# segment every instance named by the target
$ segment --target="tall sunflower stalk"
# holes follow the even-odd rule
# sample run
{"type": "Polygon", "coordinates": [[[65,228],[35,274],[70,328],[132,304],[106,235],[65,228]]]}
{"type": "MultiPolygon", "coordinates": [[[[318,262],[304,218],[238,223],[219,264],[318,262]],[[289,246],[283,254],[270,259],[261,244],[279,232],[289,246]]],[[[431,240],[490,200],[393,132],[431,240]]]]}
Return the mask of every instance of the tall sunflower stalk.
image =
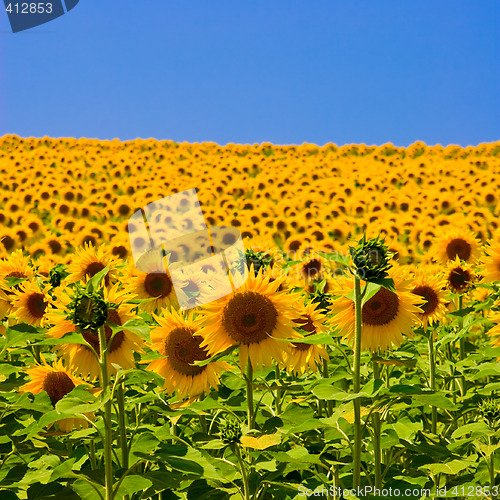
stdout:
{"type": "MultiPolygon", "coordinates": [[[[387,271],[390,267],[388,249],[378,237],[367,241],[364,234],[357,247],[349,247],[353,265],[354,287],[354,298],[355,317],[353,363],[353,389],[356,394],[360,392],[361,384],[360,376],[361,360],[363,305],[363,299],[367,291],[367,287],[361,292],[361,278],[366,284],[371,283],[379,284],[387,275],[387,271]]],[[[360,484],[362,435],[361,420],[361,401],[359,397],[353,399],[354,411],[354,442],[353,465],[353,487],[358,488],[360,484]]],[[[380,425],[376,425],[374,431],[379,434],[374,441],[380,443],[380,425]]],[[[380,460],[378,460],[378,472],[375,477],[380,480],[380,460]]],[[[380,446],[376,453],[380,458],[380,446]]]]}

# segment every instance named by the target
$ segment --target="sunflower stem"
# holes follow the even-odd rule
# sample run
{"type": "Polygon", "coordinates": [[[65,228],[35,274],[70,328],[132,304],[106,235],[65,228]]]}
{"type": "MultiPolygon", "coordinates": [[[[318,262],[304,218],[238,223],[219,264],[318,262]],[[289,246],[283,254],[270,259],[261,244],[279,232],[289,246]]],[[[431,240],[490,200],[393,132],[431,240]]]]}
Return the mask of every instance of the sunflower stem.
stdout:
{"type": "Polygon", "coordinates": [[[112,450],[112,438],[111,419],[112,401],[108,397],[109,387],[109,383],[107,361],[107,345],[104,324],[98,328],[99,337],[100,359],[102,397],[105,401],[104,410],[104,454],[105,476],[105,482],[106,500],[111,500],[113,492],[112,450]]]}
{"type": "MultiPolygon", "coordinates": [[[[460,359],[462,362],[465,358],[465,338],[462,336],[459,341],[460,359]]],[[[466,380],[463,374],[460,379],[461,381],[460,387],[461,389],[461,395],[464,396],[466,392],[466,380]]],[[[458,305],[457,312],[462,311],[463,307],[463,297],[461,294],[458,298],[458,305]]],[[[463,329],[463,316],[458,316],[458,326],[459,332],[463,329]]]]}
{"type": "Polygon", "coordinates": [[[247,362],[246,379],[247,401],[247,407],[248,407],[247,411],[248,425],[249,430],[254,429],[254,413],[253,390],[253,370],[252,363],[249,357],[247,362]]]}
{"type": "MultiPolygon", "coordinates": [[[[374,438],[373,442],[375,463],[375,488],[381,489],[381,430],[380,413],[376,410],[373,415],[373,426],[374,438]]],[[[375,380],[380,378],[379,371],[379,367],[377,362],[373,360],[373,376],[375,380]]]]}
{"type": "MultiPolygon", "coordinates": [[[[429,353],[430,373],[430,389],[435,392],[436,391],[435,370],[435,356],[433,338],[434,332],[432,331],[428,333],[428,349],[429,353]]],[[[431,432],[436,435],[437,425],[437,407],[431,405],[431,411],[432,415],[431,420],[431,432]]]]}
{"type": "MultiPolygon", "coordinates": [[[[495,488],[495,474],[494,455],[494,451],[493,451],[490,456],[489,465],[488,470],[489,468],[490,478],[490,484],[491,488],[495,488]]],[[[491,445],[491,438],[489,435],[488,440],[488,444],[491,445]]]]}
{"type": "MultiPolygon", "coordinates": [[[[275,409],[276,415],[282,414],[281,413],[281,400],[282,392],[281,388],[277,387],[276,391],[275,404],[275,409]]],[[[278,364],[276,364],[275,367],[275,380],[277,385],[281,385],[280,369],[279,368],[278,364]]]]}
{"type": "Polygon", "coordinates": [[[129,458],[127,440],[127,433],[125,417],[126,416],[125,409],[124,387],[124,383],[123,381],[118,384],[117,389],[118,417],[120,437],[121,461],[121,467],[125,469],[129,469],[129,458]]]}
{"type": "MultiPolygon", "coordinates": [[[[361,295],[361,286],[359,277],[355,274],[354,279],[355,328],[354,356],[353,371],[353,389],[356,394],[360,392],[360,372],[361,350],[361,322],[362,318],[361,295]]],[[[354,410],[354,426],[355,428],[353,458],[353,487],[357,489],[360,485],[361,455],[361,402],[359,396],[353,400],[354,410]]]]}
{"type": "MultiPolygon", "coordinates": [[[[324,379],[328,379],[329,375],[328,360],[324,359],[323,360],[322,369],[323,367],[322,374],[324,379]]],[[[326,403],[326,413],[327,417],[331,416],[333,412],[333,400],[328,400],[326,403]]]]}
{"type": "Polygon", "coordinates": [[[235,443],[234,445],[234,449],[239,465],[243,483],[244,491],[244,500],[250,500],[249,481],[249,476],[245,466],[245,464],[242,458],[239,444],[235,443]]]}
{"type": "MultiPolygon", "coordinates": [[[[207,425],[206,418],[204,414],[200,414],[199,417],[199,419],[201,430],[204,434],[207,434],[207,425]]],[[[203,393],[199,396],[199,400],[202,401],[205,399],[205,393],[203,393]]]]}

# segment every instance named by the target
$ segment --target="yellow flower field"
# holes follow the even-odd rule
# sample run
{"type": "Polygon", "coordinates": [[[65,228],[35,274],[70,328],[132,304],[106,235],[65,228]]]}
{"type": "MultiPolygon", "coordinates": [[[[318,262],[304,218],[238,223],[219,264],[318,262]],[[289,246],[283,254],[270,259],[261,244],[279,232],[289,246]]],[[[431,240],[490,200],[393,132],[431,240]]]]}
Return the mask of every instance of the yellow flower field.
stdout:
{"type": "MultiPolygon", "coordinates": [[[[445,487],[452,498],[498,497],[500,476],[500,233],[499,222],[500,142],[471,147],[412,145],[408,147],[352,145],[301,146],[192,144],[153,140],[27,139],[7,135],[0,139],[0,352],[0,499],[161,499],[165,498],[294,499],[309,494],[331,498],[381,498],[397,488],[405,498],[422,499],[445,487]],[[170,273],[156,264],[138,271],[134,265],[128,231],[129,217],[153,201],[196,187],[207,225],[236,227],[244,237],[247,281],[227,296],[203,303],[220,284],[211,265],[185,275],[181,291],[197,306],[183,313],[170,273]]],[[[165,264],[175,263],[171,253],[162,253],[165,264]]]]}

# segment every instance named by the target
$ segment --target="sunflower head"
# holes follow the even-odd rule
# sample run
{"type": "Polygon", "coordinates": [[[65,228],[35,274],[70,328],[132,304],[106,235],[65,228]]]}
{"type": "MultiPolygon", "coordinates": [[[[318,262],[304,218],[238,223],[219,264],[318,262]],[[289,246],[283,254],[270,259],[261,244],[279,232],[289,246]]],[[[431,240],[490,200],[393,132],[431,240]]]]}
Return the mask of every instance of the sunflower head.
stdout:
{"type": "Polygon", "coordinates": [[[367,240],[364,234],[362,238],[358,243],[358,247],[350,247],[350,252],[354,268],[357,275],[363,280],[368,281],[385,278],[388,270],[391,266],[390,261],[390,254],[388,251],[388,247],[384,244],[385,240],[379,240],[379,237],[367,240]]]}
{"type": "Polygon", "coordinates": [[[479,257],[479,245],[474,233],[467,229],[452,228],[446,232],[443,236],[438,239],[438,253],[444,263],[455,260],[457,258],[467,263],[473,262],[475,260],[479,257]]]}
{"type": "Polygon", "coordinates": [[[463,294],[469,291],[472,287],[477,278],[471,268],[457,257],[454,260],[450,261],[447,267],[446,278],[446,286],[454,293],[463,294]]]}

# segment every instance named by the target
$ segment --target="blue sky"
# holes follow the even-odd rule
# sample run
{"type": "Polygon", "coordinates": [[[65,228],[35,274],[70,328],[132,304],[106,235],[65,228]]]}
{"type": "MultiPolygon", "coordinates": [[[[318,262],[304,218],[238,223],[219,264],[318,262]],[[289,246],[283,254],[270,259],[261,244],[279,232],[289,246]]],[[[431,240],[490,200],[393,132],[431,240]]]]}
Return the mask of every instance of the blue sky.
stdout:
{"type": "Polygon", "coordinates": [[[137,0],[82,0],[74,9],[58,19],[34,29],[12,34],[5,11],[0,13],[0,135],[14,133],[22,136],[83,137],[130,140],[139,137],[191,142],[300,144],[351,143],[408,145],[420,139],[428,144],[458,144],[464,146],[500,140],[500,2],[496,0],[287,0],[209,1],[137,0]]]}

